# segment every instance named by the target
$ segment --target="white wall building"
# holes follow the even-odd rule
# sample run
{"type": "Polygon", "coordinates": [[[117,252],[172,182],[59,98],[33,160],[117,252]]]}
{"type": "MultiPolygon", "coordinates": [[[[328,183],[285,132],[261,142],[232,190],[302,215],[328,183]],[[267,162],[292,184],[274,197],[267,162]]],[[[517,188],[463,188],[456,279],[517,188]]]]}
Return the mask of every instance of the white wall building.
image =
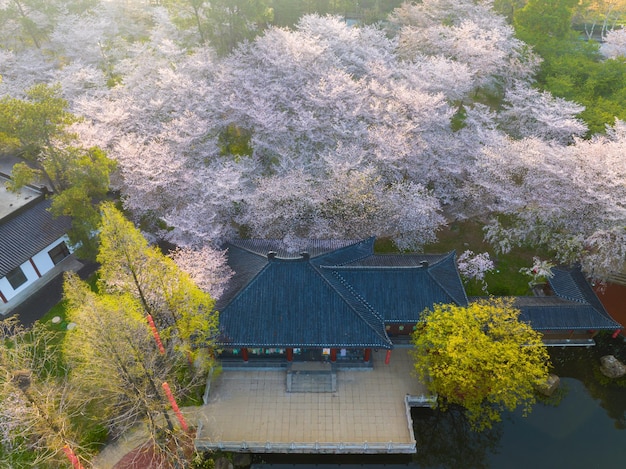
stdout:
{"type": "Polygon", "coordinates": [[[10,311],[12,300],[16,302],[18,298],[24,298],[23,294],[34,288],[37,283],[41,279],[58,264],[72,253],[66,234],[72,224],[68,217],[53,217],[48,210],[51,203],[41,192],[27,187],[16,193],[7,191],[3,183],[6,179],[0,178],[0,314],[10,311]]]}

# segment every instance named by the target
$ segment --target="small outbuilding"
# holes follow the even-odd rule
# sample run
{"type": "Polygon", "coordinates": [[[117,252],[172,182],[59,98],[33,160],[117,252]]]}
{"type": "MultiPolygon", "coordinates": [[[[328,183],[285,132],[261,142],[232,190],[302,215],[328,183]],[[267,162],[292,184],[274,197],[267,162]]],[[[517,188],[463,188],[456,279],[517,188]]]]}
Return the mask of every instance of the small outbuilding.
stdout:
{"type": "Polygon", "coordinates": [[[22,188],[18,193],[9,192],[4,185],[8,180],[0,176],[0,314],[6,314],[19,302],[23,300],[47,278],[46,274],[52,270],[72,253],[66,233],[71,227],[70,217],[53,217],[49,210],[51,202],[43,192],[31,187],[22,188]]]}

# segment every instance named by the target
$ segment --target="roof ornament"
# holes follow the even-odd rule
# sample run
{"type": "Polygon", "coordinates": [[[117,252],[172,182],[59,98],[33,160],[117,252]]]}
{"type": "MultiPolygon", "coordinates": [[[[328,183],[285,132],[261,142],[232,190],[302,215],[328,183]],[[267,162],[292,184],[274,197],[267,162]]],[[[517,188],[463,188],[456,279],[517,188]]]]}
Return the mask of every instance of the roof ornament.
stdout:
{"type": "Polygon", "coordinates": [[[429,262],[425,260],[422,260],[420,263],[421,267],[426,268],[430,267],[429,266],[429,262]]]}
{"type": "Polygon", "coordinates": [[[310,259],[310,255],[309,252],[305,251],[301,252],[300,254],[303,260],[308,260],[310,259]]]}
{"type": "Polygon", "coordinates": [[[269,260],[274,260],[277,254],[275,251],[269,251],[267,254],[268,261],[269,260]]]}

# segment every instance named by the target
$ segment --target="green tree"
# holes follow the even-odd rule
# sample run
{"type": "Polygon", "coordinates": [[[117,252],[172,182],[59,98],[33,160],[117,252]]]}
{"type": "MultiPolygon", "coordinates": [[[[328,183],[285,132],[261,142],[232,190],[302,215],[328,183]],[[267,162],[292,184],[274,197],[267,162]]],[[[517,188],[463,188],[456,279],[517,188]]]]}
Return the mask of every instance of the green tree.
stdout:
{"type": "Polygon", "coordinates": [[[199,289],[185,272],[181,271],[172,259],[162,254],[158,247],[150,246],[140,232],[110,203],[103,203],[102,208],[102,222],[100,236],[100,248],[97,260],[101,263],[100,282],[103,291],[129,293],[139,300],[145,314],[150,314],[161,330],[165,341],[173,346],[194,361],[201,361],[201,369],[207,369],[211,362],[210,357],[217,332],[218,320],[217,312],[213,310],[214,302],[210,295],[199,289]]]}
{"type": "Polygon", "coordinates": [[[61,96],[60,85],[50,86],[41,83],[28,90],[25,100],[6,97],[0,99],[0,153],[12,154],[20,157],[22,161],[14,165],[12,180],[9,185],[10,189],[17,190],[24,185],[36,181],[43,181],[53,192],[52,214],[73,217],[73,226],[68,234],[72,243],[79,248],[78,254],[84,257],[93,257],[98,243],[93,235],[99,222],[99,212],[96,206],[105,196],[109,188],[109,176],[115,165],[100,148],[94,147],[86,149],[77,144],[75,136],[67,128],[79,119],[68,111],[68,103],[61,96]]]}
{"type": "Polygon", "coordinates": [[[574,8],[578,2],[577,0],[529,0],[525,6],[514,13],[514,22],[517,32],[521,39],[528,42],[529,39],[540,37],[545,38],[549,37],[562,39],[568,36],[572,33],[571,24],[574,8]]]}
{"type": "Polygon", "coordinates": [[[167,6],[174,20],[181,28],[186,29],[192,28],[197,30],[200,44],[209,43],[221,54],[226,54],[232,51],[241,41],[253,39],[273,19],[273,11],[266,0],[164,0],[163,4],[167,6]]]}
{"type": "Polygon", "coordinates": [[[493,0],[493,9],[498,13],[506,17],[509,22],[512,22],[515,14],[517,11],[525,6],[528,0],[493,0]]]}
{"type": "Polygon", "coordinates": [[[60,4],[55,0],[7,0],[0,8],[0,26],[2,26],[3,32],[2,36],[11,41],[11,45],[24,44],[28,46],[33,45],[37,48],[41,48],[44,41],[52,31],[57,16],[60,12],[60,4]]]}
{"type": "Polygon", "coordinates": [[[186,358],[171,347],[161,353],[145,319],[145,313],[140,302],[130,294],[110,294],[94,292],[74,274],[66,274],[64,293],[67,303],[67,318],[76,324],[75,328],[67,333],[64,339],[63,350],[70,369],[70,379],[87,397],[92,407],[98,409],[97,418],[108,428],[110,437],[117,438],[137,424],[145,424],[149,441],[156,453],[173,462],[179,461],[184,448],[190,448],[190,436],[183,431],[170,413],[168,401],[161,384],[167,380],[179,399],[187,397],[205,383],[204,375],[190,372],[186,358]]]}
{"type": "Polygon", "coordinates": [[[101,0],[6,0],[0,3],[0,42],[5,49],[17,50],[33,46],[39,49],[45,49],[47,41],[50,35],[58,25],[59,18],[67,13],[80,15],[99,4],[101,0]]]}
{"type": "Polygon", "coordinates": [[[505,299],[489,299],[475,302],[466,307],[451,305],[437,305],[430,311],[426,310],[412,337],[414,348],[415,369],[419,377],[427,383],[431,392],[436,393],[442,406],[457,404],[466,408],[473,429],[491,428],[492,423],[501,419],[501,412],[505,410],[511,411],[521,405],[527,413],[535,401],[535,387],[547,379],[549,358],[540,335],[527,324],[519,321],[519,312],[505,299]]]}

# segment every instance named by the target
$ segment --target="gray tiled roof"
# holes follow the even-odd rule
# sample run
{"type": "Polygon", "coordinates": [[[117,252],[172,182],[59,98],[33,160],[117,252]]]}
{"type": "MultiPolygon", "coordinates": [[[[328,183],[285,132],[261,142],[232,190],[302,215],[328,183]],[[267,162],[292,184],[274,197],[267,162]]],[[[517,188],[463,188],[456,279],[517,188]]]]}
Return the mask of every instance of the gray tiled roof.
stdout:
{"type": "Polygon", "coordinates": [[[385,331],[385,322],[416,322],[421,312],[435,302],[468,304],[455,264],[453,253],[443,256],[427,256],[428,266],[421,265],[424,255],[392,256],[377,256],[373,255],[374,237],[359,241],[311,241],[311,245],[303,244],[300,249],[309,253],[309,258],[284,250],[280,242],[259,240],[233,241],[228,244],[228,261],[235,274],[216,308],[220,311],[221,342],[224,346],[241,347],[359,347],[392,348],[391,343],[385,331]],[[273,259],[268,259],[267,251],[277,252],[273,259]]]}
{"type": "MultiPolygon", "coordinates": [[[[399,255],[392,265],[376,265],[367,261],[348,264],[344,266],[326,267],[342,278],[376,311],[380,313],[386,323],[410,323],[419,321],[422,312],[435,304],[444,303],[467,304],[467,299],[454,262],[454,253],[444,256],[438,256],[435,264],[422,265],[415,261],[421,257],[411,255],[407,256],[407,262],[402,263],[399,255]]],[[[386,256],[371,256],[386,261],[386,256]]]]}
{"type": "Polygon", "coordinates": [[[615,321],[599,313],[589,304],[578,303],[569,301],[563,298],[555,297],[516,297],[513,304],[521,311],[520,320],[527,322],[536,330],[541,331],[574,330],[614,330],[621,327],[615,321]]]}
{"type": "Polygon", "coordinates": [[[226,346],[241,347],[362,347],[391,348],[391,344],[385,333],[382,321],[375,327],[361,315],[368,308],[355,297],[347,299],[322,277],[308,259],[277,259],[267,262],[266,266],[242,289],[220,313],[221,343],[226,346]]]}
{"type": "Polygon", "coordinates": [[[549,281],[553,294],[552,296],[524,296],[512,298],[514,305],[521,311],[520,320],[527,322],[537,331],[582,330],[612,330],[621,329],[621,325],[611,318],[608,314],[579,267],[556,267],[552,269],[554,276],[549,281]]]}
{"type": "Polygon", "coordinates": [[[51,204],[50,199],[44,199],[39,202],[29,206],[14,216],[4,219],[0,227],[0,278],[5,276],[9,272],[23,263],[62,236],[71,228],[71,220],[67,217],[54,218],[48,210],[51,204]]]}

